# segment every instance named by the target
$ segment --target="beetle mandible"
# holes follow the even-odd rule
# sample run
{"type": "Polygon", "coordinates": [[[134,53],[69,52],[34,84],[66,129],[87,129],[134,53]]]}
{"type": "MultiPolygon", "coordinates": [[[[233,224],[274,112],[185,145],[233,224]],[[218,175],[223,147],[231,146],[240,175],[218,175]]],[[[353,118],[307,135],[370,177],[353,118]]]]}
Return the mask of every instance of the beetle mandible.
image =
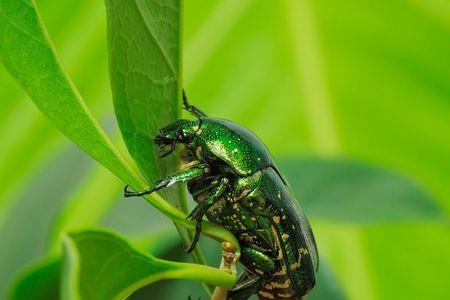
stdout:
{"type": "Polygon", "coordinates": [[[199,109],[189,103],[183,90],[183,100],[184,108],[195,116],[196,120],[179,120],[161,129],[155,140],[160,149],[160,158],[164,157],[172,153],[178,144],[184,144],[184,166],[182,170],[159,181],[152,187],[144,191],[132,192],[125,187],[125,197],[145,195],[179,182],[186,182],[191,195],[198,204],[187,217],[196,221],[196,232],[188,252],[194,249],[200,236],[202,219],[204,215],[212,222],[224,227],[235,235],[241,246],[241,261],[245,270],[229,293],[229,299],[246,299],[256,293],[260,299],[302,299],[315,285],[318,266],[318,254],[314,236],[308,221],[295,198],[290,187],[283,178],[266,147],[252,132],[240,125],[230,121],[209,117],[199,109]]]}

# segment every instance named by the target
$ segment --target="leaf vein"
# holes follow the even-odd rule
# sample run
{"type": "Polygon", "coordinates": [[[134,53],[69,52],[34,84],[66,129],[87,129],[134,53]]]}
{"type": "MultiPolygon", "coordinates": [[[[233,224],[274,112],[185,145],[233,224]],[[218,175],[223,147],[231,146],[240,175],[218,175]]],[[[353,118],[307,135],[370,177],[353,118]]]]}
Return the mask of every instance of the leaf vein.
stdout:
{"type": "Polygon", "coordinates": [[[156,37],[156,36],[151,29],[147,24],[145,20],[145,18],[141,8],[136,0],[133,1],[136,6],[138,12],[145,26],[144,26],[148,32],[152,37],[157,47],[160,51],[168,65],[174,76],[176,76],[176,72],[174,67],[168,57],[168,55],[157,38],[156,37]]]}

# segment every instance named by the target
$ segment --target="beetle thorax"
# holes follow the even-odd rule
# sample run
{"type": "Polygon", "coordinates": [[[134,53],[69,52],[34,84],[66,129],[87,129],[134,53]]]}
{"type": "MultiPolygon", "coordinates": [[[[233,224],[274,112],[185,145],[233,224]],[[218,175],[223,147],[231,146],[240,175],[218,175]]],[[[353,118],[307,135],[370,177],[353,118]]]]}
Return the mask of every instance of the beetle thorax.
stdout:
{"type": "Polygon", "coordinates": [[[257,171],[275,165],[268,151],[261,141],[252,133],[244,127],[229,121],[210,118],[202,118],[200,127],[196,134],[195,143],[196,148],[195,151],[207,161],[213,160],[220,161],[224,164],[228,165],[238,176],[248,176],[257,171]]]}

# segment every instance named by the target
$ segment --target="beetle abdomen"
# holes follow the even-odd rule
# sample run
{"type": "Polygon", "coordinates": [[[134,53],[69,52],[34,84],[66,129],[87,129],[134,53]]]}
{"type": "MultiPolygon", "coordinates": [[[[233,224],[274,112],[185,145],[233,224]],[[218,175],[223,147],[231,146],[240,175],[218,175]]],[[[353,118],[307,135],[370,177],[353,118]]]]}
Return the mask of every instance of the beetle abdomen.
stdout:
{"type": "Polygon", "coordinates": [[[267,169],[263,173],[259,189],[266,202],[267,211],[270,215],[276,241],[281,251],[285,265],[279,274],[289,276],[296,291],[296,296],[302,296],[308,293],[314,286],[317,267],[317,251],[314,239],[308,221],[294,201],[296,201],[287,185],[284,185],[281,179],[275,171],[271,169],[267,169]]]}

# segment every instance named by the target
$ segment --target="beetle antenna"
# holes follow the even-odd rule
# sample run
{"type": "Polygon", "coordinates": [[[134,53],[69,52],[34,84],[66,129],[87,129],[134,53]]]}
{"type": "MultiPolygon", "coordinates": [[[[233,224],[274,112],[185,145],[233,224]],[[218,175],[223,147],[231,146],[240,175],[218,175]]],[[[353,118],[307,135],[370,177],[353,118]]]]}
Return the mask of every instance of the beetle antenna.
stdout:
{"type": "Polygon", "coordinates": [[[185,91],[183,88],[182,97],[183,101],[183,105],[184,109],[188,111],[196,117],[199,118],[203,117],[207,117],[207,115],[201,110],[195,106],[190,104],[188,101],[188,99],[185,91]]]}

